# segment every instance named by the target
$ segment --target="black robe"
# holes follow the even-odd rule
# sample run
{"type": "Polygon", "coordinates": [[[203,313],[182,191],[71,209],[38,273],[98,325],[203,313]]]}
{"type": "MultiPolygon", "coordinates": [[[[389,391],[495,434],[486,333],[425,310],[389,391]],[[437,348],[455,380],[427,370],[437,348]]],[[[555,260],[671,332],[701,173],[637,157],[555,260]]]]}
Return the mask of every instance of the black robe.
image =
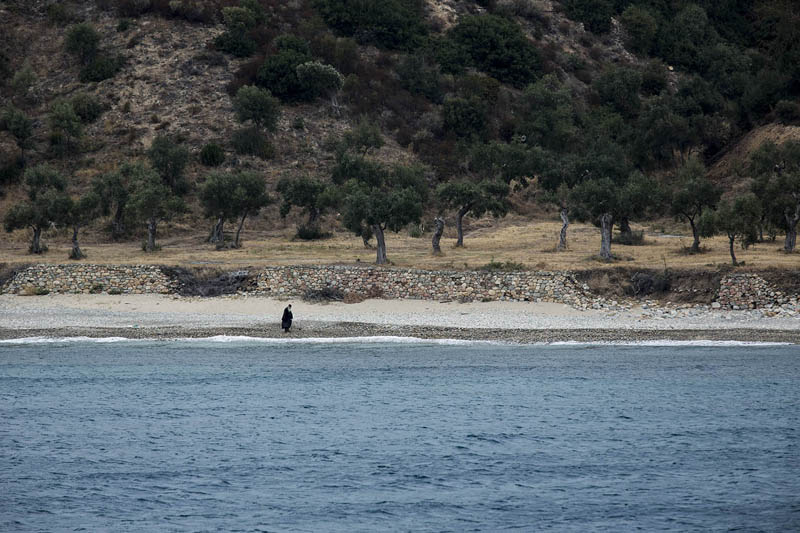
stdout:
{"type": "Polygon", "coordinates": [[[290,309],[288,307],[284,309],[283,315],[281,321],[281,328],[287,330],[292,326],[293,315],[290,309]]]}

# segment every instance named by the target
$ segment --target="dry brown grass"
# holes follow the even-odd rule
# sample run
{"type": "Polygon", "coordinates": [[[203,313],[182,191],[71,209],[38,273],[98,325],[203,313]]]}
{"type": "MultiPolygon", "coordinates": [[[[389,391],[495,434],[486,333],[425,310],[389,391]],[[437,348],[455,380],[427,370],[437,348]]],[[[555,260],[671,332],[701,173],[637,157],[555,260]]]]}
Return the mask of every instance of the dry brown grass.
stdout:
{"type": "MultiPolygon", "coordinates": [[[[722,237],[703,240],[704,253],[690,256],[683,251],[692,242],[683,225],[669,223],[644,227],[646,246],[613,245],[612,250],[621,259],[611,264],[596,260],[599,249],[599,230],[591,225],[573,224],[569,231],[569,250],[557,254],[554,250],[560,223],[549,220],[530,220],[517,216],[499,222],[491,219],[471,221],[467,229],[464,248],[454,248],[454,229],[448,228],[442,241],[442,256],[432,256],[429,232],[420,238],[411,238],[405,233],[387,233],[387,247],[390,260],[395,266],[430,269],[474,269],[491,261],[523,263],[528,268],[547,270],[569,269],[580,270],[619,266],[680,269],[717,269],[730,263],[726,239],[722,237]],[[664,235],[661,230],[673,232],[664,235]]],[[[82,240],[82,247],[89,257],[85,262],[111,264],[158,264],[192,266],[206,265],[232,269],[251,266],[307,264],[372,264],[375,259],[375,251],[363,247],[361,239],[345,232],[337,232],[329,239],[311,242],[292,240],[294,226],[274,230],[247,230],[243,235],[244,247],[236,250],[216,251],[213,246],[203,242],[204,233],[189,233],[188,229],[168,228],[160,242],[162,249],[152,255],[142,252],[138,241],[111,244],[100,242],[98,234],[90,234],[82,240]]],[[[27,232],[18,231],[0,244],[0,263],[16,264],[33,262],[68,263],[69,235],[64,231],[51,233],[43,239],[51,249],[38,258],[27,253],[27,232]]],[[[771,267],[800,269],[800,254],[782,254],[780,237],[778,241],[757,244],[746,250],[736,249],[738,260],[746,262],[746,267],[760,269],[771,267]]]]}

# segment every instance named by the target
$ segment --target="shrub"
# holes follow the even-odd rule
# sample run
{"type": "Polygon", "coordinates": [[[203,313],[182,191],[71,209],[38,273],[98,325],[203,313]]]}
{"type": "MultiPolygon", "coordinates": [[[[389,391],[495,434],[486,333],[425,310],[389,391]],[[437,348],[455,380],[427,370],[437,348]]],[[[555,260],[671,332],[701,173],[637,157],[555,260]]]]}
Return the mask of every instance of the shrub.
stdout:
{"type": "Polygon", "coordinates": [[[241,129],[234,132],[232,139],[232,144],[237,154],[244,155],[253,155],[265,159],[270,159],[274,157],[275,153],[274,147],[263,133],[255,128],[251,127],[241,129]]]}
{"type": "Polygon", "coordinates": [[[419,45],[425,32],[423,21],[423,3],[418,0],[384,0],[373,2],[366,2],[359,0],[313,0],[313,4],[327,24],[343,35],[351,37],[364,44],[372,44],[391,49],[411,49],[419,45]]]}
{"type": "Polygon", "coordinates": [[[358,61],[358,53],[357,44],[353,39],[347,38],[338,38],[330,34],[326,34],[314,42],[314,53],[323,59],[325,63],[332,65],[340,72],[346,75],[354,73],[356,69],[358,61]]]}
{"type": "Polygon", "coordinates": [[[407,90],[413,94],[419,94],[436,103],[441,103],[443,100],[443,92],[439,74],[435,67],[427,64],[421,55],[412,55],[405,58],[398,67],[397,72],[400,78],[402,86],[407,90]]]}
{"type": "Polygon", "coordinates": [[[510,261],[503,262],[492,259],[489,263],[479,267],[478,270],[487,271],[519,271],[526,270],[525,265],[521,263],[510,261]]]}
{"type": "Polygon", "coordinates": [[[639,112],[640,106],[639,91],[642,85],[642,75],[632,68],[616,67],[605,72],[597,79],[593,85],[603,103],[608,104],[617,111],[627,117],[635,116],[639,112]]]}
{"type": "Polygon", "coordinates": [[[237,57],[246,57],[251,55],[257,47],[256,43],[249,33],[257,24],[256,16],[254,12],[249,9],[242,7],[227,7],[223,9],[223,15],[226,31],[215,39],[214,44],[219,50],[227,52],[237,57]]]}
{"type": "Polygon", "coordinates": [[[329,65],[324,65],[317,61],[303,63],[296,67],[296,72],[300,89],[306,98],[311,99],[322,97],[331,97],[337,93],[342,87],[344,79],[340,73],[333,67],[329,65]]]}
{"type": "Polygon", "coordinates": [[[495,15],[463,17],[457,26],[450,30],[448,37],[469,59],[470,64],[499,80],[521,88],[535,80],[541,69],[542,61],[538,51],[516,23],[495,15]]]}
{"type": "Polygon", "coordinates": [[[189,150],[177,141],[159,134],[154,140],[147,154],[153,168],[157,171],[163,182],[174,192],[180,195],[186,193],[189,187],[183,174],[189,158],[189,150]]]}
{"type": "Polygon", "coordinates": [[[443,124],[446,130],[451,131],[458,137],[469,137],[475,135],[479,135],[484,131],[487,119],[485,106],[482,101],[474,98],[469,99],[457,98],[447,98],[444,103],[442,110],[443,124]]]}
{"type": "Polygon", "coordinates": [[[104,289],[104,285],[100,283],[94,283],[90,289],[90,294],[97,294],[102,293],[104,289]]]}
{"type": "Polygon", "coordinates": [[[630,5],[622,14],[621,21],[627,34],[627,44],[633,51],[646,54],[651,50],[655,38],[658,31],[658,22],[648,9],[635,5],[630,5]]]}
{"type": "Polygon", "coordinates": [[[18,71],[17,70],[11,80],[11,87],[17,95],[23,98],[27,98],[31,87],[36,81],[36,76],[29,62],[26,60],[18,71]]]}
{"type": "Polygon", "coordinates": [[[91,123],[101,116],[104,111],[104,106],[97,98],[87,93],[78,93],[69,100],[75,112],[80,119],[82,123],[86,124],[91,123]]]}
{"type": "Polygon", "coordinates": [[[775,107],[775,113],[783,124],[796,124],[800,123],[800,105],[799,103],[786,100],[780,100],[775,107]]]}
{"type": "MultiPolygon", "coordinates": [[[[24,167],[24,161],[22,157],[15,157],[7,160],[0,160],[0,186],[6,185],[18,182],[23,173],[24,167]]],[[[4,189],[0,188],[0,195],[1,197],[4,189]]]]}
{"type": "Polygon", "coordinates": [[[308,49],[308,45],[304,40],[305,46],[300,45],[297,39],[290,36],[279,36],[275,41],[279,52],[267,58],[257,72],[256,79],[258,84],[270,90],[272,94],[284,101],[298,101],[310,98],[298,78],[296,67],[314,60],[308,49]]]}
{"type": "Polygon", "coordinates": [[[122,294],[122,290],[120,288],[116,287],[112,287],[107,291],[109,295],[118,295],[122,294]]]}
{"type": "Polygon", "coordinates": [[[85,83],[92,82],[99,82],[112,77],[121,69],[124,63],[124,58],[119,55],[113,56],[105,54],[99,54],[90,61],[80,72],[79,77],[80,81],[85,83]]]}
{"type": "Polygon", "coordinates": [[[118,22],[116,27],[116,31],[121,33],[126,31],[131,28],[132,23],[130,19],[126,18],[121,18],[118,22]]]}
{"type": "Polygon", "coordinates": [[[611,0],[566,0],[563,4],[566,14],[570,19],[584,23],[585,29],[593,33],[607,33],[611,28],[611,18],[614,13],[614,7],[611,0]]]}
{"type": "Polygon", "coordinates": [[[70,7],[62,3],[55,3],[47,6],[46,13],[48,21],[53,24],[59,25],[63,25],[73,21],[75,16],[70,7]]]}
{"type": "Polygon", "coordinates": [[[640,231],[632,231],[624,233],[619,233],[613,238],[612,242],[616,244],[624,245],[629,246],[641,246],[647,244],[644,237],[644,230],[640,231]]]}
{"type": "Polygon", "coordinates": [[[304,293],[303,298],[306,301],[340,301],[344,299],[344,294],[339,288],[328,286],[322,289],[309,289],[304,293]]]}
{"type": "Polygon", "coordinates": [[[233,102],[233,107],[238,121],[243,123],[249,120],[260,130],[274,131],[277,126],[277,122],[280,115],[280,104],[278,100],[271,95],[270,91],[253,86],[243,86],[238,91],[233,102]]]}
{"type": "Polygon", "coordinates": [[[221,165],[225,160],[225,153],[223,147],[215,143],[208,143],[201,148],[200,155],[200,160],[203,165],[211,167],[216,167],[221,165]]]}
{"type": "Polygon", "coordinates": [[[82,63],[89,63],[94,58],[97,53],[100,40],[100,35],[92,25],[87,23],[80,23],[69,28],[66,35],[65,43],[66,51],[78,57],[82,63]]]}
{"type": "Polygon", "coordinates": [[[316,240],[325,239],[331,237],[331,233],[322,231],[322,229],[317,225],[310,225],[304,224],[297,227],[296,239],[305,240],[316,240]]]}
{"type": "Polygon", "coordinates": [[[116,5],[118,14],[122,16],[131,17],[137,17],[148,11],[151,7],[151,0],[117,0],[116,5]]]}

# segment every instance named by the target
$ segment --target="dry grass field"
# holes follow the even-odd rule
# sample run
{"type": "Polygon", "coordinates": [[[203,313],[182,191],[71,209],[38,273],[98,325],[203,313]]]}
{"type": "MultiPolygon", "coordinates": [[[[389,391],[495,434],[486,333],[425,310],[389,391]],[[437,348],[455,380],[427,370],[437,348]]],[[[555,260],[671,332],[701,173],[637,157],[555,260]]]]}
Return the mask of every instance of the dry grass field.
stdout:
{"type": "MultiPolygon", "coordinates": [[[[597,260],[600,236],[598,229],[590,225],[574,224],[569,227],[569,250],[557,254],[554,250],[561,223],[551,220],[529,220],[520,216],[510,216],[500,222],[489,218],[468,222],[465,234],[465,248],[453,248],[455,228],[448,227],[442,240],[442,255],[435,256],[431,253],[430,232],[414,239],[405,232],[386,234],[388,256],[394,266],[429,269],[476,269],[492,261],[521,263],[527,268],[545,270],[581,270],[620,266],[628,267],[713,270],[730,265],[727,238],[721,237],[703,240],[704,254],[688,255],[683,250],[692,243],[688,228],[670,221],[636,228],[645,231],[645,244],[640,246],[613,245],[612,251],[619,259],[611,264],[597,260]]],[[[81,244],[88,257],[85,262],[108,264],[158,264],[187,266],[211,266],[226,269],[234,269],[252,266],[305,264],[372,264],[376,251],[364,248],[360,238],[345,232],[337,232],[330,238],[317,241],[293,240],[295,226],[289,224],[278,230],[246,229],[243,233],[243,248],[219,251],[203,241],[204,234],[187,227],[164,227],[159,236],[160,251],[150,254],[142,252],[137,241],[109,244],[100,240],[100,235],[92,232],[82,238],[81,244]]],[[[11,235],[5,234],[0,247],[0,263],[12,264],[33,263],[68,263],[70,233],[63,230],[46,234],[43,239],[50,251],[40,257],[27,254],[27,232],[18,231],[11,235]]],[[[780,235],[776,241],[757,244],[746,250],[736,245],[737,258],[745,263],[744,269],[778,268],[800,270],[800,253],[786,254],[781,251],[782,241],[780,235]]]]}

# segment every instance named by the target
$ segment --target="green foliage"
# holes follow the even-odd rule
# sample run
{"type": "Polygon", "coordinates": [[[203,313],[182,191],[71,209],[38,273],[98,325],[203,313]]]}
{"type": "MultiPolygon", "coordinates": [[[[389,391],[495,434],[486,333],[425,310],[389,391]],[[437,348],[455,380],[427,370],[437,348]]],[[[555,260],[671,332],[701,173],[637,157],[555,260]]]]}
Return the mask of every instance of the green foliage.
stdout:
{"type": "Polygon", "coordinates": [[[207,143],[202,148],[200,152],[200,160],[203,165],[210,167],[217,167],[224,163],[226,157],[223,147],[215,143],[207,143]]]}
{"type": "Polygon", "coordinates": [[[63,221],[70,207],[70,198],[64,191],[66,183],[58,171],[45,165],[40,165],[25,170],[24,180],[27,197],[27,201],[17,203],[8,210],[4,217],[4,228],[8,233],[17,229],[32,228],[33,234],[30,249],[31,253],[40,254],[47,248],[42,246],[39,240],[42,231],[52,225],[63,221]]]}
{"type": "Polygon", "coordinates": [[[243,86],[238,91],[233,101],[233,105],[237,120],[242,123],[250,121],[260,130],[275,131],[280,114],[280,104],[277,98],[273,97],[270,91],[254,86],[243,86]]]}
{"type": "Polygon", "coordinates": [[[113,77],[121,69],[125,62],[124,56],[118,55],[113,55],[101,53],[93,57],[81,70],[79,74],[80,81],[84,83],[93,82],[100,82],[113,77]]]}
{"type": "Polygon", "coordinates": [[[667,88],[668,82],[666,66],[661,61],[654,60],[647,63],[641,73],[642,78],[641,89],[644,95],[649,96],[653,96],[661,94],[667,88]]]}
{"type": "Polygon", "coordinates": [[[442,117],[445,130],[453,133],[459,137],[481,137],[485,130],[487,119],[487,110],[484,102],[476,98],[467,99],[458,97],[449,97],[445,99],[442,109],[442,117]]]}
{"type": "Polygon", "coordinates": [[[510,207],[507,197],[510,191],[508,184],[501,181],[484,180],[479,182],[467,180],[442,183],[436,190],[437,197],[444,206],[461,211],[460,215],[467,215],[477,218],[489,213],[495,217],[501,217],[506,215],[510,207]]]}
{"type": "Polygon", "coordinates": [[[695,239],[692,247],[694,251],[699,251],[699,233],[696,225],[705,211],[715,209],[720,199],[722,192],[720,188],[716,186],[707,178],[705,166],[698,158],[692,158],[682,167],[678,170],[675,181],[675,185],[671,193],[670,214],[678,219],[682,219],[690,223],[695,239]]]}
{"type": "Polygon", "coordinates": [[[752,190],[762,202],[765,221],[787,231],[786,251],[793,251],[795,243],[792,236],[800,219],[800,141],[787,141],[780,145],[765,141],[753,154],[747,166],[747,172],[753,179],[752,190]]]}
{"type": "Polygon", "coordinates": [[[355,154],[362,158],[368,154],[371,150],[379,150],[384,144],[383,137],[379,126],[367,118],[362,116],[354,126],[339,137],[341,138],[332,137],[326,140],[326,148],[330,151],[334,152],[337,158],[337,162],[341,163],[342,158],[349,153],[355,154]]]}
{"type": "Polygon", "coordinates": [[[324,65],[317,61],[302,64],[296,67],[296,73],[301,90],[309,100],[321,97],[333,98],[336,93],[341,89],[344,79],[340,73],[333,67],[329,65],[324,65]]]}
{"type": "Polygon", "coordinates": [[[313,0],[312,4],[327,24],[341,34],[354,38],[363,44],[374,44],[383,48],[409,50],[417,47],[425,33],[423,21],[423,3],[419,0],[383,0],[379,2],[360,0],[313,0]]]}
{"type": "Polygon", "coordinates": [[[531,41],[526,37],[518,25],[508,19],[493,15],[463,17],[456,26],[448,32],[448,38],[458,50],[444,46],[439,55],[441,61],[446,62],[455,60],[460,56],[467,59],[466,64],[481,70],[499,80],[521,88],[534,81],[540,72],[542,63],[541,57],[531,41]]]}
{"type": "Polygon", "coordinates": [[[309,98],[299,80],[296,67],[314,60],[308,48],[308,44],[303,41],[291,36],[281,36],[276,39],[277,53],[267,58],[257,72],[256,79],[258,84],[270,90],[272,94],[285,101],[301,101],[309,98]],[[301,41],[303,45],[299,45],[301,41]]]}
{"type": "Polygon", "coordinates": [[[240,247],[240,232],[246,218],[257,214],[260,210],[273,201],[266,192],[266,184],[263,178],[254,172],[237,172],[235,173],[214,173],[209,176],[201,188],[199,193],[200,201],[206,215],[215,219],[229,220],[240,219],[240,224],[235,237],[234,246],[240,247]]]}
{"type": "Polygon", "coordinates": [[[97,55],[99,45],[101,37],[93,25],[86,23],[82,23],[71,26],[66,32],[65,43],[66,51],[76,56],[82,63],[87,64],[97,55]]]}
{"type": "Polygon", "coordinates": [[[258,2],[241,2],[239,7],[225,7],[222,11],[226,30],[214,40],[214,44],[217,49],[231,54],[237,57],[248,57],[256,50],[257,45],[250,33],[256,26],[264,22],[266,15],[258,2]]]}
{"type": "Polygon", "coordinates": [[[302,208],[308,217],[307,226],[313,226],[326,209],[335,204],[335,191],[329,190],[326,184],[315,178],[304,176],[296,178],[283,178],[278,182],[276,190],[281,194],[283,201],[280,207],[280,213],[282,217],[286,217],[294,206],[302,208]]]}
{"type": "Polygon", "coordinates": [[[340,72],[346,75],[354,73],[357,66],[359,57],[358,52],[358,46],[355,40],[349,38],[337,37],[329,34],[325,34],[315,42],[314,53],[323,59],[325,63],[332,65],[340,72]]]}
{"type": "Polygon", "coordinates": [[[482,266],[478,267],[478,270],[494,272],[496,271],[503,272],[515,272],[527,270],[524,264],[517,262],[509,261],[503,262],[492,259],[490,262],[482,266]]]}
{"type": "Polygon", "coordinates": [[[156,171],[145,167],[139,167],[137,174],[131,185],[131,192],[125,207],[133,220],[147,225],[148,231],[148,240],[145,246],[145,251],[150,252],[156,250],[155,238],[157,224],[161,221],[168,220],[185,209],[183,202],[163,180],[156,171]]]}
{"type": "Polygon", "coordinates": [[[611,18],[614,13],[614,7],[611,0],[564,0],[563,5],[567,16],[571,19],[583,23],[586,30],[599,34],[608,32],[611,28],[611,18]]]}
{"type": "Polygon", "coordinates": [[[46,11],[46,15],[49,22],[56,25],[63,25],[75,20],[75,15],[70,7],[64,3],[48,4],[46,11]]]}
{"type": "Polygon", "coordinates": [[[182,196],[188,192],[189,186],[184,177],[184,171],[189,159],[189,152],[186,147],[163,135],[159,135],[153,141],[147,154],[153,168],[158,174],[165,185],[169,188],[172,193],[182,196]]]}
{"type": "Polygon", "coordinates": [[[733,201],[727,200],[720,203],[713,218],[713,226],[710,226],[707,218],[704,229],[707,233],[712,231],[726,235],[729,239],[729,250],[734,267],[739,264],[735,256],[734,243],[737,239],[744,244],[757,240],[758,230],[762,215],[760,200],[752,193],[736,196],[733,201]]]}
{"type": "Polygon", "coordinates": [[[640,109],[640,101],[639,94],[642,84],[642,75],[634,68],[616,67],[606,71],[594,82],[593,87],[597,92],[601,102],[610,106],[624,116],[630,118],[636,116],[640,109]]]}
{"type": "Polygon", "coordinates": [[[557,151],[561,151],[571,146],[578,133],[576,121],[577,114],[574,108],[573,98],[569,90],[561,84],[555,75],[546,75],[526,89],[520,103],[519,117],[515,130],[518,136],[524,136],[524,142],[532,146],[536,145],[557,151]]]}
{"type": "Polygon", "coordinates": [[[237,154],[244,155],[252,155],[266,160],[275,157],[275,148],[261,130],[254,127],[250,127],[240,129],[235,131],[231,140],[233,147],[237,154]]]}
{"type": "Polygon", "coordinates": [[[0,128],[9,132],[14,138],[19,148],[23,151],[29,147],[30,141],[33,134],[33,122],[24,112],[12,106],[8,106],[3,112],[0,118],[0,128]]]}
{"type": "Polygon", "coordinates": [[[622,13],[621,20],[622,24],[627,34],[627,44],[629,48],[638,53],[647,53],[651,50],[658,31],[658,22],[655,16],[645,7],[635,5],[631,5],[622,13]]]}
{"type": "Polygon", "coordinates": [[[775,107],[775,113],[782,123],[790,125],[796,125],[800,124],[800,103],[784,100],[780,100],[775,107]]]}
{"type": "Polygon", "coordinates": [[[29,98],[31,88],[36,81],[36,76],[29,62],[26,60],[18,71],[15,72],[11,80],[11,86],[15,94],[24,99],[29,98]]]}
{"type": "Polygon", "coordinates": [[[82,124],[80,118],[76,113],[71,103],[63,100],[58,100],[51,107],[49,115],[49,121],[51,130],[51,134],[55,136],[50,138],[59,139],[59,143],[66,149],[70,148],[75,140],[81,137],[82,133],[82,124]]]}
{"type": "Polygon", "coordinates": [[[414,54],[405,57],[398,67],[397,72],[400,78],[402,86],[407,90],[413,94],[418,94],[423,96],[435,103],[442,103],[444,94],[439,74],[435,66],[428,64],[423,55],[414,54]]]}
{"type": "Polygon", "coordinates": [[[99,118],[105,110],[104,105],[95,97],[87,93],[78,93],[69,100],[75,112],[83,124],[88,124],[93,122],[99,118]]]}
{"type": "Polygon", "coordinates": [[[23,157],[13,157],[9,158],[0,159],[0,197],[2,197],[4,193],[2,186],[13,183],[16,183],[22,176],[24,168],[24,161],[23,157]]]}
{"type": "Polygon", "coordinates": [[[131,28],[132,24],[131,20],[127,18],[121,18],[118,22],[116,27],[116,31],[120,33],[126,32],[127,31],[131,28]]]}

